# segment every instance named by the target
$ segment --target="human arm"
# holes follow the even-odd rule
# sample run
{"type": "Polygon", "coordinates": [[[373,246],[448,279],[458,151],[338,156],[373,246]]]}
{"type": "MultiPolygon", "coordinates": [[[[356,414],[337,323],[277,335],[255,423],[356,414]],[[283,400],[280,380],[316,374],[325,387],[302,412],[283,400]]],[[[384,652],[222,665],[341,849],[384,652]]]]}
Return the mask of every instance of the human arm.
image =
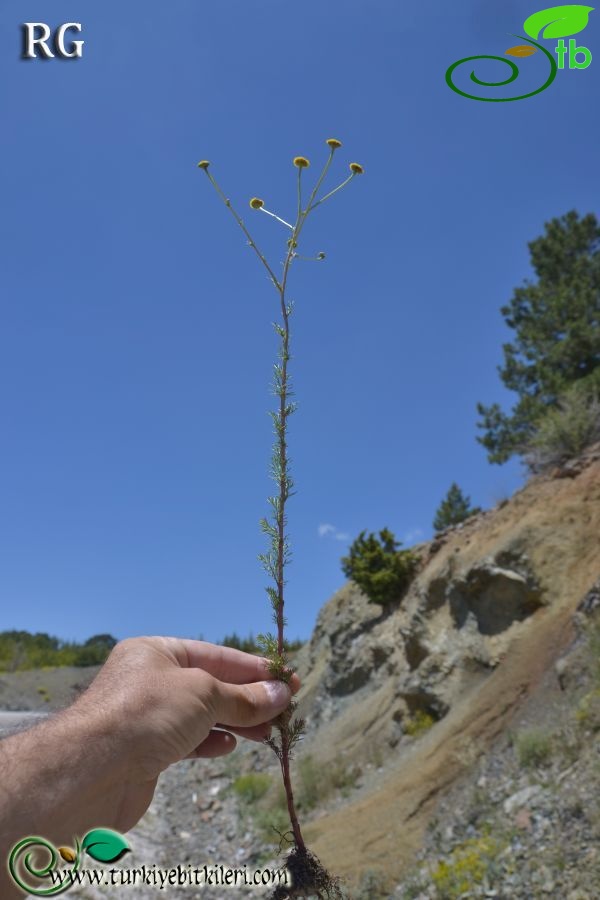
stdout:
{"type": "MultiPolygon", "coordinates": [[[[269,722],[288,706],[292,693],[284,683],[270,679],[265,659],[205,642],[165,638],[134,638],[119,643],[86,692],[70,707],[29,730],[0,741],[0,852],[4,861],[15,842],[31,834],[42,835],[56,845],[71,845],[75,836],[81,836],[92,827],[105,826],[124,832],[137,823],[150,804],[159,774],[170,765],[186,757],[214,757],[231,752],[236,746],[235,734],[259,741],[270,734],[269,722]],[[273,687],[279,695],[269,696],[273,687]]],[[[9,875],[3,863],[0,867],[0,897],[12,898],[9,875]]],[[[299,680],[295,674],[289,683],[293,692],[298,691],[299,680]]]]}

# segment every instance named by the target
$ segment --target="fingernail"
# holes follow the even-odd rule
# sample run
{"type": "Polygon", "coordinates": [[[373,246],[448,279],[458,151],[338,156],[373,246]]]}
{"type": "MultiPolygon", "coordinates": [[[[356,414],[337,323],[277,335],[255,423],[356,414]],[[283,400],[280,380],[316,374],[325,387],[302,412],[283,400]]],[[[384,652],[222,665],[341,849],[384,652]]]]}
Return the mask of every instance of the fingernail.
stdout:
{"type": "Polygon", "coordinates": [[[291,693],[288,687],[285,683],[278,680],[263,681],[263,684],[272,703],[278,706],[288,702],[291,698],[291,693]]]}

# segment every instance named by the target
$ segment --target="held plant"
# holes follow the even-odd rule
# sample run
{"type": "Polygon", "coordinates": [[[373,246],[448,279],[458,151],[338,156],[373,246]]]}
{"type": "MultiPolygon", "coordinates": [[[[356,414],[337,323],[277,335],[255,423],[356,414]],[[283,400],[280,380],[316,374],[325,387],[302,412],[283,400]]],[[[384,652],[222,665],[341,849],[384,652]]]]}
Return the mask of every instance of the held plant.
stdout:
{"type": "MultiPolygon", "coordinates": [[[[325,260],[323,251],[309,257],[299,253],[300,241],[307,217],[364,171],[359,163],[349,164],[350,174],[332,189],[318,196],[341,142],[334,138],[326,140],[329,155],[318,178],[305,198],[303,174],[310,164],[306,157],[296,156],[293,161],[297,176],[297,204],[293,224],[265,207],[264,201],[257,196],[249,200],[250,209],[267,215],[286,230],[285,254],[280,273],[268,262],[240,216],[213,176],[207,159],[200,161],[197,166],[203,171],[245,235],[247,242],[264,267],[278,296],[281,321],[272,323],[280,341],[278,361],[274,366],[272,392],[278,399],[277,409],[269,412],[273,420],[275,437],[271,462],[271,475],[278,488],[277,495],[267,498],[271,509],[271,519],[261,518],[260,524],[269,541],[269,549],[258,557],[273,583],[266,588],[271,605],[277,634],[258,635],[259,645],[268,661],[268,670],[276,678],[288,683],[294,670],[289,664],[284,636],[284,606],[285,568],[291,559],[289,538],[286,529],[286,504],[292,493],[293,481],[290,474],[287,441],[287,424],[297,405],[289,400],[293,396],[288,365],[290,358],[290,319],[294,304],[287,299],[288,280],[293,265],[302,260],[325,260]]],[[[284,842],[293,846],[286,860],[294,887],[278,888],[274,896],[278,898],[316,895],[320,898],[342,896],[337,879],[332,877],[305,845],[297,815],[290,773],[290,763],[293,749],[304,733],[304,720],[294,716],[297,704],[293,701],[275,722],[280,739],[265,739],[280,762],[291,830],[281,834],[280,849],[284,842]]]]}

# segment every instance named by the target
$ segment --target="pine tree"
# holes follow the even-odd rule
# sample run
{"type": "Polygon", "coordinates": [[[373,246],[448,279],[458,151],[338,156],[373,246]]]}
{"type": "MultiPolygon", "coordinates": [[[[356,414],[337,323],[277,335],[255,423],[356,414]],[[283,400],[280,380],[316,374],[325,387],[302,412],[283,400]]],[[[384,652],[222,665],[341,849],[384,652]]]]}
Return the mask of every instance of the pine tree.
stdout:
{"type": "Polygon", "coordinates": [[[497,403],[490,406],[478,405],[477,409],[482,418],[478,425],[485,433],[476,439],[487,449],[489,462],[501,464],[515,454],[523,455],[544,416],[557,407],[569,387],[578,382],[600,385],[600,226],[593,213],[580,218],[576,210],[545,224],[545,234],[528,244],[537,280],[516,288],[509,304],[501,308],[506,323],[514,332],[514,341],[503,346],[504,365],[499,367],[500,379],[509,390],[516,392],[518,399],[510,414],[505,414],[497,403]]]}
{"type": "Polygon", "coordinates": [[[481,510],[477,507],[471,508],[470,503],[470,498],[464,494],[458,485],[453,482],[445,498],[440,505],[437,511],[434,519],[433,526],[436,532],[442,531],[450,526],[458,524],[481,510]]]}

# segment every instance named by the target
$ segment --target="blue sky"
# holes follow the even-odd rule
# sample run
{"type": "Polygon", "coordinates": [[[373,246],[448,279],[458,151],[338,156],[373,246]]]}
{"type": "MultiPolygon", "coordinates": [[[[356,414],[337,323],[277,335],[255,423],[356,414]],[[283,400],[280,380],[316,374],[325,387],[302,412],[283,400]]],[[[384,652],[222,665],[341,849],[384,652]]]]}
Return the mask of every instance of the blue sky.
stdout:
{"type": "MultiPolygon", "coordinates": [[[[233,629],[242,634],[271,628],[265,576],[256,558],[266,545],[257,521],[268,512],[271,433],[269,383],[276,350],[277,295],[196,163],[210,158],[213,171],[276,266],[284,235],[277,223],[247,208],[248,197],[259,195],[283,216],[294,214],[295,154],[309,156],[314,178],[331,135],[345,142],[335,161],[340,177],[354,159],[367,171],[310,219],[305,230],[305,252],[326,251],[326,262],[299,264],[292,277],[292,373],[299,409],[290,422],[289,446],[297,492],[287,508],[294,558],[287,575],[288,635],[308,637],[320,607],[344,581],[339,561],[358,532],[389,527],[405,542],[430,536],[434,511],[453,480],[486,508],[523,483],[519,463],[491,467],[476,439],[476,401],[511,403],[497,375],[502,342],[511,338],[498,309],[530,273],[526,243],[541,234],[544,222],[573,208],[598,213],[600,11],[577,39],[598,57],[586,71],[563,71],[545,93],[514,103],[474,103],[451,92],[444,82],[445,68],[463,56],[503,53],[537,5],[517,1],[403,4],[391,0],[285,4],[277,0],[77,3],[73,0],[4,0],[0,13],[1,202],[0,207],[0,395],[2,430],[0,480],[0,629],[25,628],[77,639],[108,630],[119,637],[160,632],[217,640],[233,629]],[[82,22],[85,47],[80,61],[21,61],[19,25],[25,21],[82,22]]],[[[545,80],[542,53],[521,62],[524,86],[545,80]]],[[[480,77],[506,77],[497,62],[480,77]]]]}

